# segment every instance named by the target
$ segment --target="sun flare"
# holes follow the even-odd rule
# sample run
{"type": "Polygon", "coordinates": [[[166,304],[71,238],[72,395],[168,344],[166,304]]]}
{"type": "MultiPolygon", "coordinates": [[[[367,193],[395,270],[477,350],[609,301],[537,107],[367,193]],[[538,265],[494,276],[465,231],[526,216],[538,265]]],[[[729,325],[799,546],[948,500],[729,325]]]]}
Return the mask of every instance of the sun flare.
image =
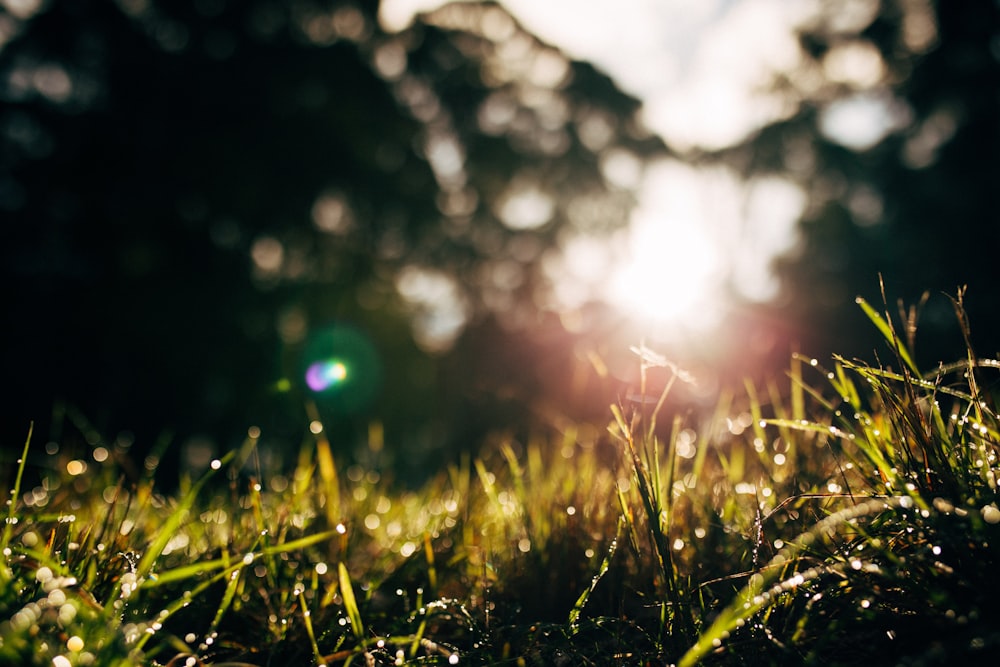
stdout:
{"type": "Polygon", "coordinates": [[[689,223],[653,218],[640,218],[635,220],[628,234],[627,254],[612,273],[607,284],[608,300],[634,319],[644,323],[659,325],[673,323],[696,325],[707,308],[720,260],[718,252],[704,233],[689,223]]]}
{"type": "Polygon", "coordinates": [[[723,250],[717,238],[718,232],[713,216],[718,213],[719,201],[702,176],[689,167],[670,161],[651,166],[644,179],[639,207],[633,214],[631,225],[622,232],[620,254],[611,269],[604,287],[606,299],[639,324],[661,328],[670,325],[701,329],[713,321],[718,309],[717,296],[722,278],[723,250]]]}

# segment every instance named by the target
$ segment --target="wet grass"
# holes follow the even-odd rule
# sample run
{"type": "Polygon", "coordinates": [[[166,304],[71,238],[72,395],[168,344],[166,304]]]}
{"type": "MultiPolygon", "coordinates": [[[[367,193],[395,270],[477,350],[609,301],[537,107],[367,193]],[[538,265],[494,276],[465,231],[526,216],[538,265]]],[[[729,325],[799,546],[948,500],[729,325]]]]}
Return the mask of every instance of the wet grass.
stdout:
{"type": "Polygon", "coordinates": [[[313,428],[295,464],[282,472],[260,469],[255,431],[242,446],[161,495],[152,470],[129,474],[124,450],[95,438],[82,449],[39,447],[28,434],[18,464],[7,471],[9,492],[0,547],[0,665],[384,665],[411,664],[573,665],[942,664],[983,662],[1000,647],[1000,579],[996,576],[1000,526],[997,481],[1000,423],[990,394],[1000,362],[977,358],[970,348],[958,362],[922,373],[887,315],[860,304],[887,340],[890,360],[876,366],[835,357],[829,364],[796,356],[785,377],[721,397],[711,414],[671,414],[672,383],[689,381],[682,371],[646,348],[636,349],[643,378],[666,378],[665,389],[644,403],[611,406],[605,437],[586,437],[594,428],[574,424],[524,443],[500,436],[476,458],[462,459],[417,490],[399,489],[376,470],[338,464],[322,428],[313,428]]]}

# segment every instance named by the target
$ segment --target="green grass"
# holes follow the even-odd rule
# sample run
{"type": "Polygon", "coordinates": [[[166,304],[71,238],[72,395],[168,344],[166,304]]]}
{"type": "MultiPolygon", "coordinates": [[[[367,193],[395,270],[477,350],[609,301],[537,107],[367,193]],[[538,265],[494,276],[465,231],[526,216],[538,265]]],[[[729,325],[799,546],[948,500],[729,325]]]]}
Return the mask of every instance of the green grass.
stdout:
{"type": "Polygon", "coordinates": [[[196,478],[182,477],[171,494],[163,496],[151,471],[130,474],[116,445],[94,439],[81,450],[67,445],[46,453],[27,435],[18,464],[8,469],[7,517],[0,540],[0,665],[375,665],[420,664],[571,665],[942,664],[983,662],[1000,647],[998,461],[1000,425],[990,392],[999,363],[964,351],[959,362],[922,373],[887,315],[860,304],[889,344],[890,361],[875,366],[836,357],[829,365],[795,356],[785,377],[722,396],[710,414],[671,414],[672,384],[689,380],[681,371],[645,347],[636,350],[644,384],[667,387],[645,404],[611,406],[605,437],[592,438],[593,425],[571,425],[523,443],[499,436],[476,457],[459,460],[418,490],[401,490],[374,470],[339,465],[322,430],[306,439],[291,471],[260,470],[256,434],[196,478]]]}

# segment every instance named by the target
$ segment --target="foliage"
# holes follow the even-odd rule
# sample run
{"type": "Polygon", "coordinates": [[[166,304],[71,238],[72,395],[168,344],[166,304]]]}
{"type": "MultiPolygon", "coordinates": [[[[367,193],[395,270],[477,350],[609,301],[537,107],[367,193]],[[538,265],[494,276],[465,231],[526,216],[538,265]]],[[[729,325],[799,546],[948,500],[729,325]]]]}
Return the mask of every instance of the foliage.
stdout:
{"type": "Polygon", "coordinates": [[[617,89],[607,76],[536,39],[495,3],[461,4],[424,15],[404,32],[388,33],[377,23],[377,2],[345,0],[270,2],[56,0],[0,10],[0,205],[9,235],[0,251],[5,314],[26,324],[3,330],[2,364],[31,385],[12,397],[17,411],[41,422],[60,398],[79,404],[103,432],[133,431],[140,443],[154,440],[161,430],[215,439],[224,451],[250,423],[297,438],[304,387],[300,366],[312,343],[330,324],[349,323],[367,334],[382,357],[383,391],[361,408],[359,435],[338,423],[343,441],[361,441],[370,411],[381,414],[394,444],[411,451],[425,445],[433,426],[460,442],[467,422],[470,368],[482,371],[482,337],[534,322],[549,290],[542,267],[566,235],[603,232],[623,226],[634,199],[630,186],[605,178],[610,156],[635,166],[665,147],[637,126],[638,101],[617,89]],[[437,357],[473,326],[481,337],[448,364],[437,357]]]}
{"type": "MultiPolygon", "coordinates": [[[[738,144],[704,158],[736,169],[745,177],[777,176],[800,186],[809,201],[799,226],[800,242],[777,265],[784,295],[774,302],[775,317],[792,323],[809,349],[865,356],[879,343],[853,308],[855,294],[876,298],[875,279],[881,274],[909,304],[927,290],[949,294],[955,285],[974,285],[991,280],[992,250],[999,242],[992,182],[997,181],[998,99],[989,92],[1000,86],[1000,65],[996,50],[1000,13],[997,3],[962,4],[940,0],[856,2],[828,1],[799,29],[799,65],[774,77],[773,89],[787,113],[738,144]],[[981,242],[965,245],[962,238],[978,238],[981,242]]],[[[935,299],[924,308],[918,356],[933,364],[953,351],[950,308],[935,299]]],[[[983,351],[995,354],[998,335],[991,299],[983,297],[966,303],[983,351]]]]}

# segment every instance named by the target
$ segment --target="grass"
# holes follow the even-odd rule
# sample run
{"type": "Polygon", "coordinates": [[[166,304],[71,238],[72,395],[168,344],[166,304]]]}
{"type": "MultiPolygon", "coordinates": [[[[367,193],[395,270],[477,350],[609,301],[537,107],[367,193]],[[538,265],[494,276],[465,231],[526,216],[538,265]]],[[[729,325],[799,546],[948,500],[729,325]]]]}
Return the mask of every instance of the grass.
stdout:
{"type": "MultiPolygon", "coordinates": [[[[612,406],[606,438],[587,437],[588,425],[570,425],[522,444],[499,436],[476,457],[458,461],[418,490],[401,490],[374,470],[339,466],[322,429],[312,429],[294,466],[284,471],[261,470],[256,455],[258,433],[197,476],[184,475],[169,496],[160,493],[153,465],[131,473],[124,448],[93,438],[81,449],[66,445],[39,452],[29,430],[17,465],[8,470],[6,520],[0,541],[0,665],[389,665],[406,664],[573,665],[940,664],[985,662],[1000,646],[1000,579],[996,575],[1000,534],[997,480],[1000,424],[989,390],[1000,361],[978,359],[969,347],[959,362],[922,374],[888,316],[860,303],[888,343],[890,361],[877,366],[835,357],[829,365],[795,356],[786,377],[721,397],[711,414],[670,414],[670,390],[686,374],[648,349],[636,348],[644,385],[662,382],[665,389],[646,403],[612,406]]],[[[959,292],[956,308],[966,333],[959,292]]]]}

